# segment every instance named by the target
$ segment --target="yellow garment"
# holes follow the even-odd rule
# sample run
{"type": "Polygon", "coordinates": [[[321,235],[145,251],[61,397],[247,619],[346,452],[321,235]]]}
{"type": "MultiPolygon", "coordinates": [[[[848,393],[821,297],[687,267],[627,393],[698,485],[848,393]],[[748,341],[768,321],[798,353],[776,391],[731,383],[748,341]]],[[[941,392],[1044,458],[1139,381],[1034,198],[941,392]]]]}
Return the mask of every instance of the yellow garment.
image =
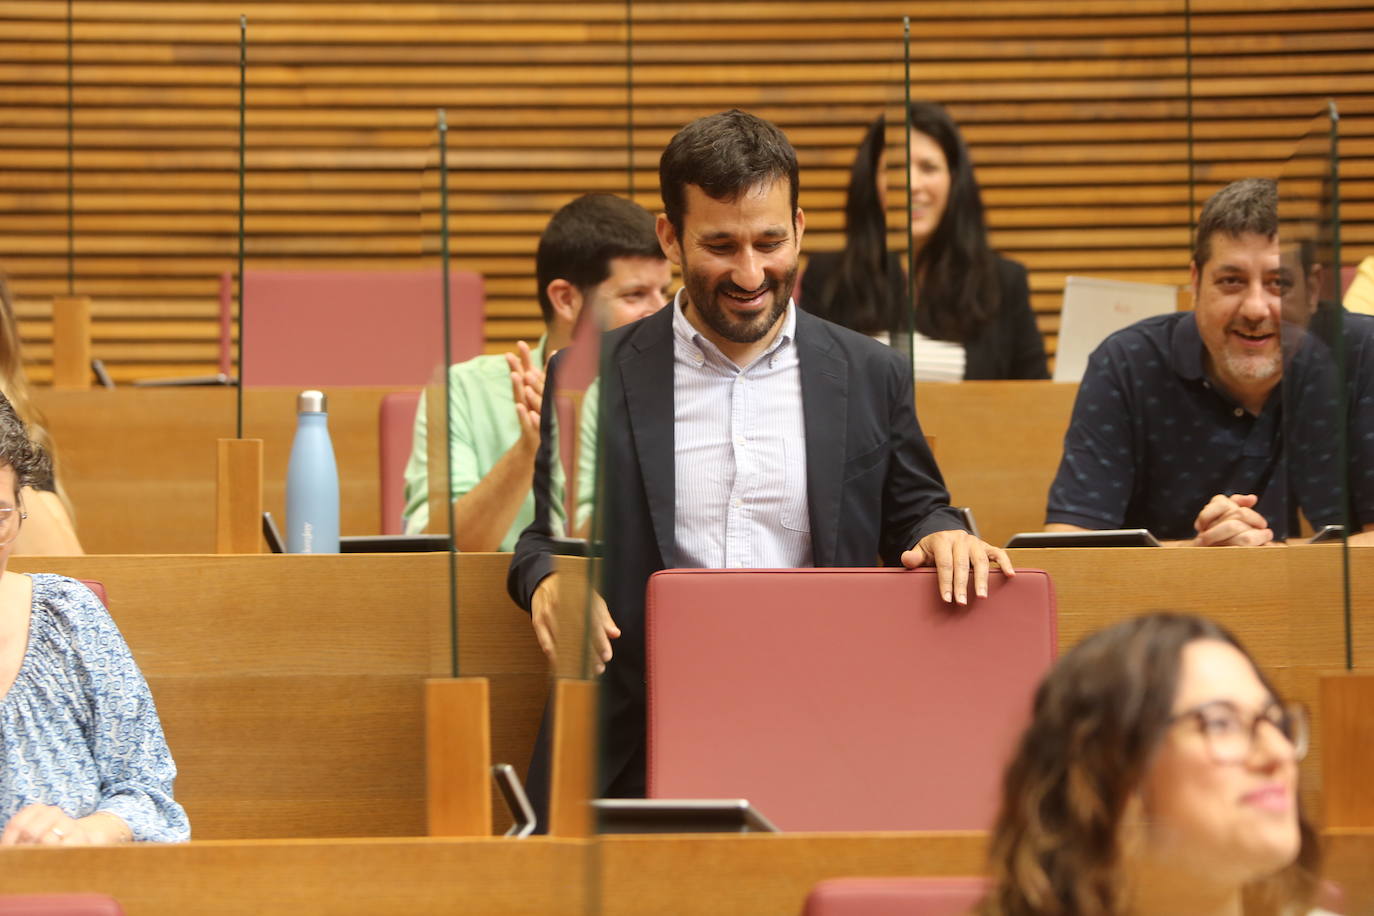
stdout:
{"type": "Polygon", "coordinates": [[[1356,275],[1344,296],[1343,304],[1347,310],[1367,314],[1374,314],[1374,254],[1365,258],[1359,265],[1356,275]]]}

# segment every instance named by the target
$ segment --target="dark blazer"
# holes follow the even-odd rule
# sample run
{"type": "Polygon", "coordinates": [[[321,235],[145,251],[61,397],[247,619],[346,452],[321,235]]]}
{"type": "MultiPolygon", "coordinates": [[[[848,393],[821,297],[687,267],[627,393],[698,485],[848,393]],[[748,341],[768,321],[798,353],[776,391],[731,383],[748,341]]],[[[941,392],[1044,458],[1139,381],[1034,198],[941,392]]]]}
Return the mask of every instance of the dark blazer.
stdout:
{"type": "MultiPolygon", "coordinates": [[[[963,529],[916,419],[910,361],[888,346],[798,311],[796,329],[806,435],[808,503],[815,566],[873,566],[877,558],[896,566],[902,552],[935,530],[963,529]]],[[[622,634],[613,644],[614,656],[602,678],[602,790],[626,768],[644,740],[644,596],[650,574],[677,565],[675,528],[673,308],[671,304],[654,315],[604,335],[598,435],[602,438],[604,562],[603,596],[622,634]]],[[[549,426],[561,352],[550,365],[545,386],[544,432],[535,472],[536,516],[517,543],[507,580],[513,600],[528,610],[536,585],[553,570],[547,486],[553,456],[549,426]]]]}
{"type": "MultiPolygon", "coordinates": [[[[1027,272],[1019,262],[997,256],[997,267],[1001,296],[997,316],[964,345],[966,356],[964,380],[1031,379],[1048,379],[1049,375],[1043,341],[1030,305],[1027,272]]],[[[841,303],[821,303],[820,293],[839,265],[840,252],[824,252],[812,255],[802,276],[799,302],[803,308],[837,323],[846,323],[841,303]]],[[[889,293],[895,301],[907,301],[905,270],[900,255],[889,253],[888,258],[889,293]]]]}

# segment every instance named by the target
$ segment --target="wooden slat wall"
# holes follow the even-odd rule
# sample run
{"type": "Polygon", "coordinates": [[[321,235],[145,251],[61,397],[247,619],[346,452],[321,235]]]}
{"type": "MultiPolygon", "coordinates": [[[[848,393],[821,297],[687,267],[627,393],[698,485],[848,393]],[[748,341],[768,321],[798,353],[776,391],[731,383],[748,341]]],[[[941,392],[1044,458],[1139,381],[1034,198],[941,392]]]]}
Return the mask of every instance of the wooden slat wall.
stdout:
{"type": "MultiPolygon", "coordinates": [[[[74,2],[76,291],[96,297],[96,351],[118,379],[212,371],[217,357],[217,277],[235,265],[238,15],[249,18],[247,245],[251,266],[413,266],[420,255],[419,195],[437,106],[449,110],[455,256],[488,276],[487,348],[494,351],[540,331],[532,277],[534,242],[549,212],[578,192],[627,189],[626,10],[624,3],[100,2],[74,2]]],[[[1350,262],[1374,243],[1373,11],[1365,0],[1193,0],[1188,18],[1184,0],[934,0],[761,2],[636,2],[632,4],[635,197],[655,207],[657,154],[676,128],[696,115],[737,105],[779,122],[801,151],[809,251],[839,246],[846,170],[864,126],[880,109],[895,113],[902,97],[900,15],[913,17],[913,96],[947,102],[971,143],[997,247],[1030,266],[1034,305],[1053,348],[1064,275],[1076,273],[1175,283],[1186,279],[1189,215],[1188,38],[1191,31],[1194,197],[1198,204],[1225,181],[1251,174],[1274,174],[1328,96],[1343,111],[1344,238],[1350,262]]],[[[66,1],[0,2],[0,265],[14,280],[33,377],[49,377],[49,296],[66,291],[66,1]]]]}

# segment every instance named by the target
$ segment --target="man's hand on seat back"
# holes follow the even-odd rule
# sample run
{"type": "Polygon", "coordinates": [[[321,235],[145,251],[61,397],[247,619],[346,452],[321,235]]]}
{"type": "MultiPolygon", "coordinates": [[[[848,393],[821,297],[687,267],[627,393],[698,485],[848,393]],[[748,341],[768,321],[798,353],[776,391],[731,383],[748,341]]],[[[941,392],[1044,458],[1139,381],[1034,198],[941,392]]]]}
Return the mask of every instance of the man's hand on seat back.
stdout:
{"type": "Polygon", "coordinates": [[[975,596],[986,597],[988,593],[988,574],[991,563],[996,563],[1006,576],[1015,576],[1015,570],[1006,552],[979,539],[960,528],[932,533],[923,538],[911,549],[902,554],[901,562],[907,569],[930,565],[936,566],[939,591],[944,601],[964,605],[968,604],[968,586],[971,568],[975,596]]]}

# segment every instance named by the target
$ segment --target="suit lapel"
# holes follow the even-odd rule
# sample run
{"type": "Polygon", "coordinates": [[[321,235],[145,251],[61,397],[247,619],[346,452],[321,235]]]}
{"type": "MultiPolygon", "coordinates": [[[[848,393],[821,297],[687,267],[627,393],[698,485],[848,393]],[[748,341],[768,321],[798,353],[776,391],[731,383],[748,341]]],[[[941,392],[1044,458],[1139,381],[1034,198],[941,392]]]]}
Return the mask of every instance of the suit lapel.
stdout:
{"type": "Polygon", "coordinates": [[[797,315],[797,338],[806,440],[808,501],[812,539],[813,563],[817,566],[830,566],[836,557],[847,423],[848,363],[838,351],[833,338],[823,323],[799,308],[797,315]]]}
{"type": "Polygon", "coordinates": [[[643,321],[621,353],[619,367],[634,446],[661,558],[666,568],[675,567],[675,458],[674,369],[672,310],[675,306],[671,303],[654,316],[643,321]]]}

